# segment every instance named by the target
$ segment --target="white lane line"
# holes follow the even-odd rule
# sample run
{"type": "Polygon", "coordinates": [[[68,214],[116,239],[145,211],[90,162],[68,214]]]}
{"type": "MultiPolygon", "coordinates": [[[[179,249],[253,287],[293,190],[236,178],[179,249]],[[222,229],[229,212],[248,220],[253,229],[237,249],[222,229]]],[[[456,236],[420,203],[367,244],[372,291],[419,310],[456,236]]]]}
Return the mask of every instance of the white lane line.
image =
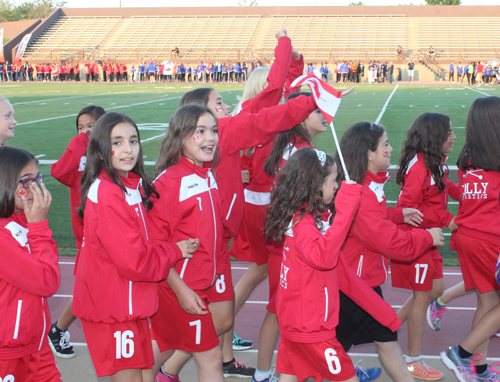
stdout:
{"type": "Polygon", "coordinates": [[[481,92],[472,88],[471,88],[461,85],[465,88],[472,91],[476,92],[480,94],[482,94],[486,96],[490,96],[489,94],[481,92]]]}
{"type": "Polygon", "coordinates": [[[381,111],[379,115],[375,121],[374,123],[377,124],[379,123],[381,119],[384,114],[387,107],[393,95],[399,86],[399,83],[394,89],[388,98],[381,111]]]}
{"type": "MultiPolygon", "coordinates": [[[[250,268],[246,267],[236,266],[232,266],[231,269],[234,270],[247,270],[250,268]]],[[[75,262],[61,261],[57,263],[60,265],[75,265],[75,262]]]]}
{"type": "Polygon", "coordinates": [[[35,156],[35,158],[41,158],[46,156],[46,154],[42,154],[35,156]]]}
{"type": "MultiPolygon", "coordinates": [[[[398,202],[396,201],[390,200],[386,200],[386,203],[396,204],[398,202]]],[[[458,202],[450,202],[452,201],[448,202],[449,206],[450,204],[455,205],[460,203],[458,202]]]]}
{"type": "MultiPolygon", "coordinates": [[[[390,165],[389,168],[391,170],[396,170],[400,167],[397,165],[390,165]]],[[[448,166],[448,169],[451,170],[458,170],[458,167],[456,166],[448,166]]],[[[375,123],[377,123],[376,121],[375,123]]]]}

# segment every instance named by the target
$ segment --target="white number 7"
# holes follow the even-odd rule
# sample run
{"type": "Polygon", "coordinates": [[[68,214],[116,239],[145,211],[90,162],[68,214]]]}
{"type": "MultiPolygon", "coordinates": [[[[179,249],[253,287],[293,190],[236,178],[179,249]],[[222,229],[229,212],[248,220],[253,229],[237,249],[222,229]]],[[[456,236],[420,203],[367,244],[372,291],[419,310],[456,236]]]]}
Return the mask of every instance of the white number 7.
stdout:
{"type": "Polygon", "coordinates": [[[189,325],[192,326],[196,326],[196,343],[197,345],[201,343],[201,320],[197,320],[195,321],[189,322],[189,325]]]}
{"type": "Polygon", "coordinates": [[[415,282],[415,283],[419,284],[423,284],[425,279],[428,268],[428,264],[415,264],[416,271],[415,282]],[[422,275],[420,280],[419,282],[420,269],[422,269],[422,275]]]}

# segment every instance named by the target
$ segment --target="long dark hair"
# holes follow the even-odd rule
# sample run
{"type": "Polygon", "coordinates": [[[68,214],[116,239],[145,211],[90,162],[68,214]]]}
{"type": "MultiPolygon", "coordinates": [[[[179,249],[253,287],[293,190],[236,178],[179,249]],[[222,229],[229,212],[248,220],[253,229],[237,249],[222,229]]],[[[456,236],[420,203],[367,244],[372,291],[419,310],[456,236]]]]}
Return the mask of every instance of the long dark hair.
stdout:
{"type": "MultiPolygon", "coordinates": [[[[138,138],[140,143],[140,134],[136,124],[131,118],[122,113],[114,112],[110,112],[101,117],[94,126],[87,151],[87,159],[86,166],[81,179],[81,199],[79,215],[83,218],[87,195],[90,187],[98,177],[103,170],[112,181],[120,187],[125,194],[126,190],[116,170],[112,167],[111,156],[112,147],[111,142],[111,134],[114,127],[120,123],[129,123],[136,129],[138,138]]],[[[149,198],[152,194],[157,198],[158,195],[146,171],[143,156],[142,147],[140,146],[136,166],[130,171],[142,178],[143,198],[143,204],[147,210],[152,209],[153,203],[149,198]]]]}
{"type": "Polygon", "coordinates": [[[457,164],[462,171],[466,171],[471,168],[475,168],[482,169],[486,171],[500,171],[500,98],[495,96],[490,96],[476,99],[472,104],[467,117],[466,126],[466,140],[458,159],[457,164]]]}
{"type": "Polygon", "coordinates": [[[446,186],[443,180],[445,172],[443,160],[445,154],[443,150],[443,145],[448,138],[450,127],[450,118],[444,114],[436,113],[426,112],[417,117],[408,131],[406,139],[403,145],[401,156],[399,162],[399,167],[396,177],[396,181],[402,188],[404,185],[404,176],[408,169],[410,163],[417,153],[423,153],[428,179],[429,171],[436,183],[436,186],[439,192],[443,192],[446,186]]]}
{"type": "MultiPolygon", "coordinates": [[[[359,184],[363,184],[365,178],[368,170],[368,157],[369,151],[376,151],[380,140],[385,130],[383,127],[369,122],[359,122],[350,127],[344,134],[340,142],[340,146],[349,175],[351,179],[359,184]]],[[[340,187],[341,181],[345,179],[338,153],[335,156],[335,161],[337,165],[337,181],[340,187]]]]}
{"type": "Polygon", "coordinates": [[[38,160],[32,154],[25,150],[7,146],[2,146],[0,150],[0,218],[8,218],[15,212],[15,197],[19,179],[19,176],[24,167],[25,167],[31,162],[38,164],[38,160]]]}
{"type": "Polygon", "coordinates": [[[330,175],[334,165],[334,158],[326,153],[325,165],[321,164],[315,149],[306,147],[298,150],[286,162],[279,174],[271,196],[271,203],[268,209],[267,220],[265,224],[265,233],[267,238],[276,242],[281,242],[288,227],[295,213],[299,211],[299,217],[294,221],[294,225],[298,223],[305,214],[311,214],[316,221],[316,225],[320,230],[323,213],[329,208],[323,202],[322,186],[326,179],[330,175]]]}
{"type": "Polygon", "coordinates": [[[181,98],[179,104],[179,108],[188,104],[196,103],[200,104],[207,105],[209,101],[209,95],[214,89],[210,87],[205,87],[203,88],[198,88],[190,91],[184,94],[181,98]]]}
{"type": "Polygon", "coordinates": [[[105,114],[106,114],[106,112],[102,107],[98,106],[91,105],[84,108],[78,113],[76,120],[76,127],[78,132],[78,123],[80,116],[86,114],[92,116],[96,121],[105,114]]]}
{"type": "MultiPolygon", "coordinates": [[[[213,116],[216,122],[218,122],[213,112],[208,106],[197,103],[193,103],[180,107],[175,113],[170,122],[167,133],[162,142],[162,144],[155,168],[155,178],[168,168],[180,162],[182,154],[182,148],[187,139],[195,132],[199,118],[204,114],[208,113],[213,116]]],[[[211,168],[215,168],[219,158],[219,149],[218,145],[211,168]]]]}
{"type": "MultiPolygon", "coordinates": [[[[291,129],[282,132],[277,135],[270,155],[265,161],[264,170],[270,177],[275,177],[282,158],[288,146],[290,151],[297,143],[304,141],[311,145],[312,143],[312,138],[308,131],[302,123],[300,123],[291,129]]],[[[290,95],[287,100],[298,97],[302,95],[309,96],[313,95],[309,92],[297,92],[290,95]]]]}

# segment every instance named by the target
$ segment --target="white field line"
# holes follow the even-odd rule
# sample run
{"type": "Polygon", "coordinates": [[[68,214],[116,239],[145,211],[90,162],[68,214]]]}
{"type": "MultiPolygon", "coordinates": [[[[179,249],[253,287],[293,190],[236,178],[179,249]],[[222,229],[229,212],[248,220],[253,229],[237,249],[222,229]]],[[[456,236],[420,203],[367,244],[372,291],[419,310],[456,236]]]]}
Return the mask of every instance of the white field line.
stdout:
{"type": "Polygon", "coordinates": [[[384,114],[387,107],[393,95],[399,86],[399,84],[398,84],[391,93],[384,105],[379,115],[375,121],[374,123],[377,124],[379,123],[381,119],[384,114]]]}
{"type": "Polygon", "coordinates": [[[50,101],[62,101],[67,99],[80,98],[88,97],[103,96],[107,94],[97,94],[95,95],[76,96],[68,97],[53,99],[45,99],[33,101],[19,102],[11,104],[14,105],[23,105],[28,104],[45,102],[50,101]]]}
{"type": "Polygon", "coordinates": [[[481,94],[488,96],[490,96],[489,94],[481,92],[477,90],[467,87],[462,85],[464,88],[478,93],[481,94]]]}
{"type": "Polygon", "coordinates": [[[141,144],[145,142],[150,141],[156,139],[160,137],[162,137],[166,134],[165,133],[160,135],[154,136],[152,137],[147,139],[141,140],[141,144]]]}
{"type": "MultiPolygon", "coordinates": [[[[137,106],[146,104],[159,102],[173,100],[181,98],[181,96],[177,97],[162,99],[149,101],[138,103],[127,105],[112,107],[106,109],[108,110],[112,110],[125,108],[137,106]]],[[[73,117],[77,116],[79,114],[70,114],[72,115],[68,115],[62,116],[49,118],[38,120],[20,123],[17,124],[17,126],[30,124],[47,121],[73,117]]]]}
{"type": "Polygon", "coordinates": [[[46,154],[42,154],[35,156],[35,158],[41,158],[46,156],[46,154]]]}

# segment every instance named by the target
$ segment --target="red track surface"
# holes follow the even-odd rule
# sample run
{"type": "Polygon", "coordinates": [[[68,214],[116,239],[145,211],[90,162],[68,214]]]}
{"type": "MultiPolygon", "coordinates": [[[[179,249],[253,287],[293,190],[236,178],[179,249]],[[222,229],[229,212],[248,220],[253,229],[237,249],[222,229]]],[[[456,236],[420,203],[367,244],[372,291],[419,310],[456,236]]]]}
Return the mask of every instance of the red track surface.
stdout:
{"type": "MultiPolygon", "coordinates": [[[[469,333],[476,303],[475,294],[471,294],[452,301],[449,305],[452,309],[444,314],[441,331],[437,332],[431,330],[426,323],[424,333],[424,339],[422,343],[422,355],[437,356],[449,346],[460,343],[469,333]]],[[[268,298],[268,282],[263,282],[253,293],[236,318],[236,332],[240,337],[250,340],[254,343],[254,349],[258,349],[258,337],[261,324],[265,314],[265,309],[268,298]]],[[[73,272],[75,257],[60,257],[61,283],[57,294],[49,299],[52,322],[58,319],[73,292],[73,285],[74,279],[73,272]]],[[[404,303],[411,293],[406,290],[392,288],[390,280],[382,288],[386,301],[397,308],[404,303]]],[[[445,267],[444,274],[445,289],[462,281],[460,269],[452,267],[445,267]]],[[[71,342],[75,345],[84,344],[85,340],[79,319],[70,326],[71,342]]],[[[234,284],[246,273],[247,263],[239,262],[232,262],[234,284]]],[[[500,357],[500,338],[494,337],[490,343],[488,356],[493,357],[500,357]]],[[[406,353],[407,339],[407,327],[404,323],[399,332],[399,340],[402,350],[406,353]]],[[[351,353],[375,353],[375,347],[371,345],[363,345],[351,348],[351,353]]]]}

